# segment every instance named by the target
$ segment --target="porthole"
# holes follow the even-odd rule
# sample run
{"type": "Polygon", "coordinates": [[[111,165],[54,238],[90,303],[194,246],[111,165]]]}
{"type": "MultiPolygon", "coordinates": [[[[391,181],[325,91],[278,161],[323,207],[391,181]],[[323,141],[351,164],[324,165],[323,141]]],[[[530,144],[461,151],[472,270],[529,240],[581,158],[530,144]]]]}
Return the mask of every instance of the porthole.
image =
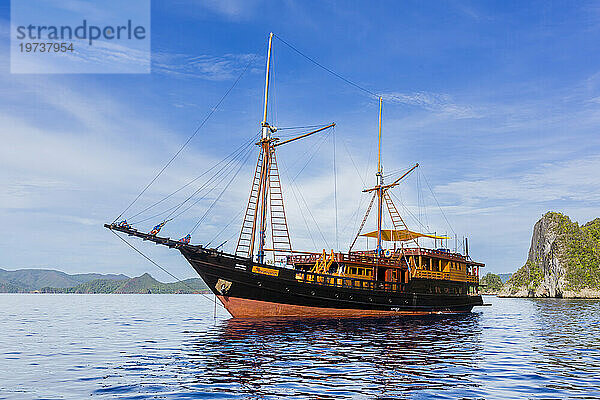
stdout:
{"type": "Polygon", "coordinates": [[[388,298],[388,302],[391,303],[393,302],[391,298],[388,298]]]}
{"type": "Polygon", "coordinates": [[[257,286],[261,287],[262,285],[262,284],[259,280],[257,283],[257,286]]]}
{"type": "Polygon", "coordinates": [[[311,295],[315,296],[313,295],[315,295],[315,291],[311,291],[311,295]]]}

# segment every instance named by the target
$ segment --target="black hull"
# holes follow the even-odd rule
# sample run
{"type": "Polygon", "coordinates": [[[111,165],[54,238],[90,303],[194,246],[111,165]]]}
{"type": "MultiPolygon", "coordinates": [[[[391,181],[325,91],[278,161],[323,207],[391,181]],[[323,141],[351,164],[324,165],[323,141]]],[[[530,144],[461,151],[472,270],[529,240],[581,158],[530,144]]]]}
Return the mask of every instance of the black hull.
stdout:
{"type": "Polygon", "coordinates": [[[403,291],[395,291],[322,285],[318,283],[298,281],[296,275],[298,271],[254,262],[250,260],[207,249],[190,249],[183,246],[179,249],[204,281],[234,317],[293,316],[350,316],[408,314],[456,313],[470,312],[474,306],[482,306],[483,302],[480,295],[435,293],[447,289],[461,289],[455,291],[466,293],[466,283],[413,278],[405,287],[403,291]],[[252,272],[258,268],[261,272],[252,272]]]}

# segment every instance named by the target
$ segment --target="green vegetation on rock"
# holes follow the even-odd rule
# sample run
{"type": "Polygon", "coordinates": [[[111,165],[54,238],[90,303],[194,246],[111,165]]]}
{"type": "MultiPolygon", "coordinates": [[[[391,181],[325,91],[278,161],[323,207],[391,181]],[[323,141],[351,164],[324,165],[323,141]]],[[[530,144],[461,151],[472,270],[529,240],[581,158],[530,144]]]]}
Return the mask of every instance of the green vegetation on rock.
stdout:
{"type": "Polygon", "coordinates": [[[482,292],[485,294],[494,294],[499,292],[503,285],[502,281],[499,275],[494,274],[489,272],[480,279],[480,284],[484,285],[482,292]]]}
{"type": "Polygon", "coordinates": [[[502,289],[501,295],[512,296],[547,297],[595,297],[600,296],[600,217],[581,226],[576,222],[571,221],[568,216],[555,212],[548,212],[535,224],[529,255],[526,262],[519,270],[515,272],[502,289]]]}
{"type": "Polygon", "coordinates": [[[541,282],[543,277],[543,273],[538,263],[528,260],[525,265],[515,272],[511,277],[508,282],[513,285],[518,286],[529,286],[535,288],[537,288],[541,282]]]}
{"type": "Polygon", "coordinates": [[[598,218],[573,231],[567,242],[566,257],[568,266],[567,271],[566,278],[569,283],[567,288],[571,290],[580,290],[586,288],[600,289],[600,219],[598,218]]]}

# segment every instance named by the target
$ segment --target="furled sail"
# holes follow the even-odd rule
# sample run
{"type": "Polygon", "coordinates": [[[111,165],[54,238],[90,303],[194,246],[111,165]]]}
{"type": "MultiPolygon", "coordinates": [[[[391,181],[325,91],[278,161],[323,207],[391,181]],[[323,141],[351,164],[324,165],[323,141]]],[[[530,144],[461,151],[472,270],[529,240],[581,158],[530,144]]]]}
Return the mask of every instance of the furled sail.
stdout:
{"type": "MultiPolygon", "coordinates": [[[[415,232],[408,230],[401,230],[385,229],[381,231],[381,237],[383,241],[406,241],[415,239],[420,237],[424,237],[434,239],[451,239],[445,236],[440,236],[415,232]]],[[[378,237],[378,231],[376,230],[374,231],[365,233],[360,235],[360,236],[376,238],[378,237]]]]}

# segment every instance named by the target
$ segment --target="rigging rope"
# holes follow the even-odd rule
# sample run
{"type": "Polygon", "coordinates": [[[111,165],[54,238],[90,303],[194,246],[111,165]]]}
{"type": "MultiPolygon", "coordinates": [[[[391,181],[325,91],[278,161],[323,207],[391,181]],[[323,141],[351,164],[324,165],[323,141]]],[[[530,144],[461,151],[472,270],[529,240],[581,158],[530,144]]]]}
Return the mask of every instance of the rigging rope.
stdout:
{"type": "Polygon", "coordinates": [[[390,171],[388,173],[384,174],[384,178],[391,178],[391,177],[400,175],[411,169],[413,167],[408,167],[406,168],[401,168],[390,171]]]}
{"type": "MultiPolygon", "coordinates": [[[[147,260],[149,261],[164,272],[171,276],[172,278],[176,279],[176,281],[181,283],[188,287],[191,291],[196,292],[197,290],[188,285],[182,280],[178,278],[173,274],[147,256],[130,243],[115,232],[111,230],[111,232],[131,248],[147,260]]],[[[197,292],[199,294],[206,298],[206,299],[212,303],[213,301],[212,299],[202,293],[197,292]]],[[[216,305],[216,299],[215,297],[214,302],[216,305]]],[[[224,307],[223,305],[220,306],[224,307]]]]}
{"type": "MultiPolygon", "coordinates": [[[[203,185],[191,195],[187,198],[174,210],[166,217],[169,221],[178,217],[187,211],[201,200],[207,197],[209,193],[213,191],[217,187],[216,185],[207,193],[199,199],[179,213],[173,217],[172,217],[175,212],[187,202],[190,200],[203,189],[206,185],[203,185]]],[[[237,155],[228,162],[224,167],[224,169],[231,165],[235,161],[241,162],[242,158],[242,154],[246,156],[244,159],[246,159],[250,152],[251,154],[252,147],[248,144],[244,149],[245,153],[241,153],[237,155]]],[[[226,175],[222,178],[224,179],[233,169],[226,172],[226,175]]],[[[214,178],[219,174],[217,173],[211,178],[214,178]]],[[[207,183],[212,183],[210,179],[207,183]]]]}
{"type": "Polygon", "coordinates": [[[456,233],[451,225],[448,220],[435,195],[424,173],[422,174],[424,179],[438,206],[446,222],[450,228],[452,232],[456,235],[456,233]]]}
{"type": "MultiPolygon", "coordinates": [[[[193,194],[194,195],[209,185],[214,183],[214,186],[207,192],[183,210],[174,216],[172,216],[173,212],[165,220],[166,222],[171,221],[177,218],[189,210],[201,201],[207,198],[209,194],[213,192],[217,188],[219,184],[223,182],[227,177],[235,169],[231,169],[227,171],[220,181],[214,182],[210,180],[208,181],[193,194]]],[[[183,203],[181,203],[156,215],[152,217],[147,218],[137,222],[143,222],[149,219],[152,219],[165,213],[175,208],[179,208],[183,203]]],[[[240,167],[244,164],[241,159],[237,161],[242,163],[240,167]]],[[[251,148],[246,154],[249,155],[251,152],[251,148]]],[[[189,198],[184,201],[185,203],[189,198]]]]}
{"type": "Polygon", "coordinates": [[[258,134],[254,137],[252,137],[249,141],[245,142],[232,152],[210,168],[201,174],[190,181],[173,192],[164,197],[160,200],[150,205],[139,212],[135,214],[128,218],[132,219],[158,205],[187,187],[207,174],[216,168],[228,159],[244,149],[250,143],[257,139],[258,134]]]}
{"type": "Polygon", "coordinates": [[[413,219],[420,227],[421,230],[422,228],[425,232],[429,233],[429,227],[424,226],[418,218],[404,205],[402,199],[397,196],[392,192],[387,192],[389,193],[395,198],[405,212],[410,215],[413,219]]]}
{"type": "MultiPolygon", "coordinates": [[[[309,206],[304,197],[301,190],[298,188],[298,193],[304,204],[315,225],[328,249],[330,246],[323,233],[320,227],[311,211],[309,206]]],[[[305,164],[291,181],[291,185],[295,184],[296,179],[300,176],[304,169],[307,167],[326,140],[327,136],[324,136],[320,143],[317,146],[315,150],[305,164]]]]}
{"type": "MultiPolygon", "coordinates": [[[[296,190],[294,186],[290,183],[289,187],[292,189],[292,193],[298,205],[298,208],[300,212],[300,214],[306,227],[307,231],[315,249],[317,249],[317,246],[306,218],[304,214],[299,200],[297,195],[296,194],[296,190]]],[[[283,162],[281,166],[284,166],[283,162]]]]}
{"type": "MultiPolygon", "coordinates": [[[[362,184],[363,182],[363,187],[366,187],[366,181],[363,177],[358,168],[347,146],[346,141],[342,139],[342,143],[357,173],[357,174],[361,180],[362,184]]],[[[366,170],[365,173],[367,172],[366,170]]]]}
{"type": "Polygon", "coordinates": [[[128,206],[117,216],[113,222],[114,223],[137,202],[137,201],[146,191],[162,174],[169,166],[174,161],[211,117],[225,99],[238,83],[254,62],[258,56],[255,54],[253,58],[248,63],[244,69],[233,83],[216,104],[209,112],[192,134],[181,147],[163,167],[157,174],[144,188],[128,206]]]}
{"type": "Polygon", "coordinates": [[[277,131],[288,130],[299,129],[303,129],[318,128],[323,127],[329,125],[329,123],[325,123],[327,124],[311,125],[300,126],[277,128],[277,131]]]}
{"type": "Polygon", "coordinates": [[[335,229],[336,249],[340,250],[339,249],[338,223],[338,214],[337,191],[337,179],[336,156],[336,144],[335,125],[332,130],[333,131],[332,135],[333,147],[333,160],[334,182],[334,195],[335,217],[335,229]]]}
{"type": "Polygon", "coordinates": [[[217,198],[213,202],[203,215],[195,225],[190,232],[190,235],[193,234],[206,217],[208,214],[220,199],[225,192],[234,181],[238,175],[242,168],[246,163],[249,157],[253,152],[249,151],[244,161],[240,163],[239,167],[232,178],[223,189],[217,198]]]}
{"type": "Polygon", "coordinates": [[[303,57],[319,67],[340,79],[352,86],[374,97],[380,98],[381,96],[369,90],[346,78],[332,70],[326,67],[307,55],[302,52],[279,36],[274,34],[273,36],[278,39],[294,51],[303,57]]]}
{"type": "Polygon", "coordinates": [[[342,230],[345,233],[350,226],[351,223],[352,225],[352,233],[355,232],[358,225],[358,220],[360,215],[360,211],[364,209],[363,208],[365,204],[365,200],[370,198],[365,196],[361,196],[361,198],[356,209],[352,215],[347,221],[342,230]]]}
{"type": "Polygon", "coordinates": [[[209,247],[212,242],[216,242],[219,237],[232,223],[238,219],[245,210],[241,207],[240,210],[219,232],[205,245],[205,247],[209,247]]]}
{"type": "MultiPolygon", "coordinates": [[[[168,212],[170,213],[164,218],[167,222],[177,218],[186,212],[192,207],[205,198],[217,187],[220,182],[219,181],[215,182],[214,179],[218,176],[223,174],[222,171],[231,166],[235,161],[239,162],[246,153],[251,151],[252,147],[251,145],[253,140],[246,143],[236,155],[227,162],[223,168],[216,172],[194,192],[183,201],[165,210],[146,218],[131,223],[138,224],[150,220],[151,220],[168,212]],[[206,193],[182,211],[174,215],[182,206],[203,190],[207,188],[212,185],[214,185],[206,193]]],[[[225,177],[230,174],[233,169],[225,171],[225,177]]],[[[225,179],[222,175],[222,180],[225,179]]]]}
{"type": "MultiPolygon", "coordinates": [[[[164,218],[164,221],[167,222],[171,221],[180,216],[186,212],[191,208],[207,197],[212,191],[216,189],[219,183],[212,180],[218,175],[216,174],[209,179],[205,182],[193,193],[186,199],[184,201],[156,214],[143,219],[132,222],[134,224],[139,224],[146,221],[154,219],[170,211],[169,215],[164,218]],[[203,190],[212,185],[213,185],[207,192],[190,205],[180,212],[174,216],[172,215],[188,201],[203,190]]],[[[230,165],[234,161],[235,161],[239,155],[227,163],[226,167],[230,165]]],[[[232,169],[225,172],[225,176],[231,173],[232,169]]]]}
{"type": "MultiPolygon", "coordinates": [[[[310,149],[314,150],[310,157],[309,157],[304,165],[300,170],[290,181],[290,189],[291,187],[295,198],[297,202],[303,218],[302,210],[301,205],[296,195],[295,190],[296,189],[294,185],[296,180],[300,175],[303,171],[310,163],[327,138],[327,136],[323,135],[317,145],[312,147],[309,147],[304,153],[298,160],[302,159],[306,155],[310,149]]],[[[298,193],[314,223],[314,224],[328,248],[330,247],[312,213],[300,189],[298,187],[298,193]]],[[[289,169],[283,160],[279,162],[281,162],[283,167],[283,173],[289,178],[288,173],[289,169]]],[[[311,232],[307,225],[308,232],[312,239],[311,232]]],[[[313,239],[313,245],[315,243],[313,239]]],[[[315,244],[315,249],[317,247],[315,244]]]]}

